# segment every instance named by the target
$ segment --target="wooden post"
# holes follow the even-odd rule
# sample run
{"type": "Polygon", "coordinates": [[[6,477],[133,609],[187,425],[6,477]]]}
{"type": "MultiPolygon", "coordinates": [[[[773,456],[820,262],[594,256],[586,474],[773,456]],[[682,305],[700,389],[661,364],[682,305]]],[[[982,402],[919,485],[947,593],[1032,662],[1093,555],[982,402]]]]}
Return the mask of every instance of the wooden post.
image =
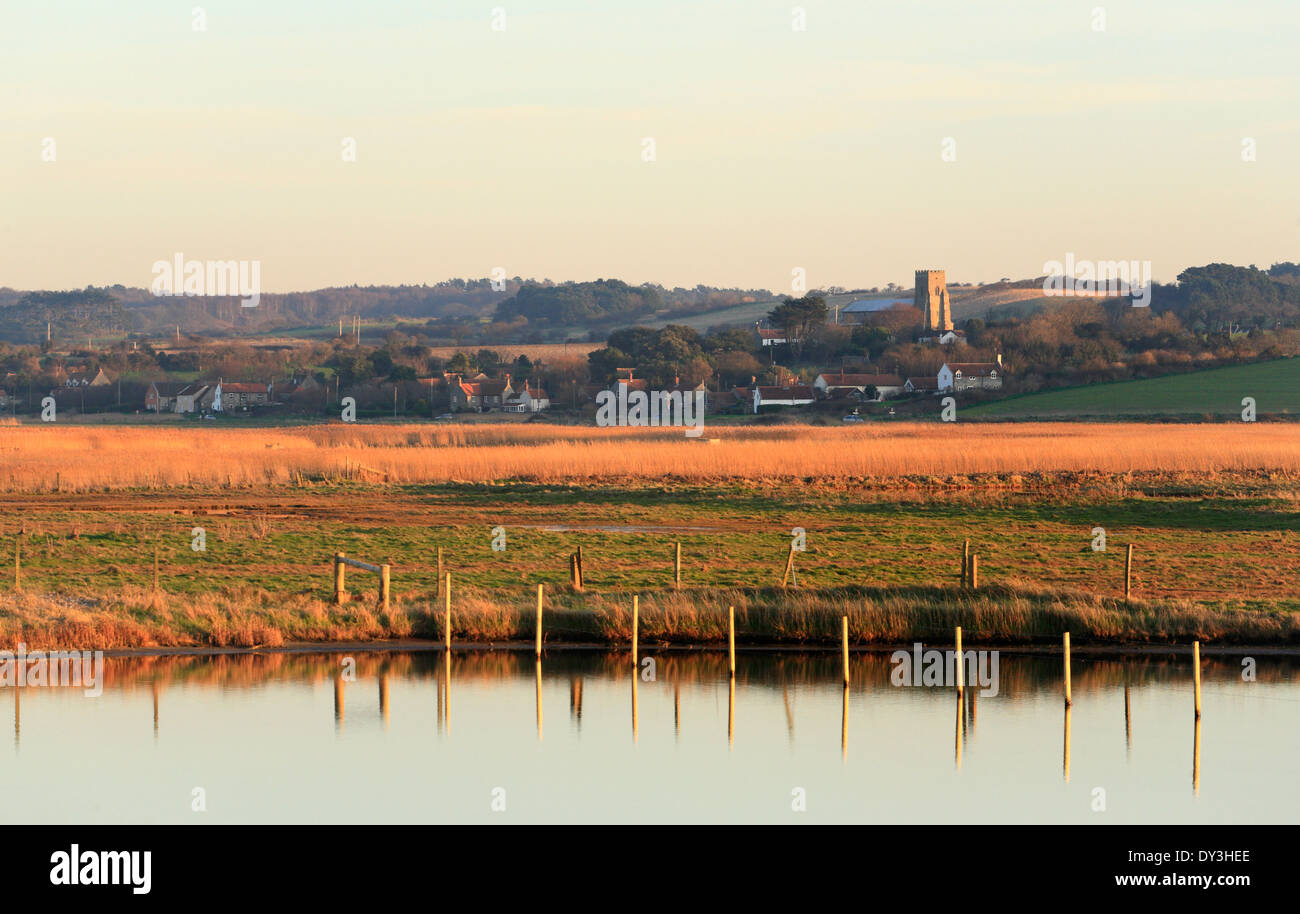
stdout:
{"type": "Polygon", "coordinates": [[[955,635],[956,641],[955,649],[956,657],[956,666],[955,675],[956,689],[959,694],[963,692],[964,688],[964,660],[962,642],[962,630],[960,626],[957,626],[955,635]]]}
{"type": "Polygon", "coordinates": [[[679,590],[681,586],[681,552],[680,541],[674,543],[674,587],[679,590]]]}
{"type": "Polygon", "coordinates": [[[633,598],[632,621],[632,664],[634,668],[634,679],[635,677],[635,669],[638,663],[638,646],[639,624],[639,596],[635,594],[633,598]]]}
{"type": "Polygon", "coordinates": [[[1132,578],[1133,546],[1130,542],[1126,549],[1126,559],[1124,593],[1124,597],[1126,602],[1131,599],[1132,578]]]}
{"type": "Polygon", "coordinates": [[[847,615],[842,616],[842,645],[843,679],[846,689],[850,681],[849,659],[848,636],[848,622],[847,615]]]}
{"type": "Polygon", "coordinates": [[[577,565],[578,590],[584,589],[585,583],[583,561],[583,548],[580,544],[577,549],[576,557],[577,565]]]}
{"type": "Polygon", "coordinates": [[[961,570],[961,584],[963,588],[969,585],[970,542],[968,538],[964,540],[962,563],[961,570]]]}
{"type": "Polygon", "coordinates": [[[570,565],[569,569],[570,575],[570,585],[574,590],[578,590],[580,586],[578,581],[577,560],[576,553],[570,553],[570,565]]]}
{"type": "Polygon", "coordinates": [[[542,652],[542,637],[543,627],[542,623],[543,605],[543,584],[539,584],[537,589],[536,626],[536,646],[535,655],[539,660],[542,652]]]}
{"type": "Polygon", "coordinates": [[[1195,641],[1193,646],[1194,686],[1195,715],[1198,720],[1201,716],[1201,681],[1200,658],[1199,641],[1195,641]]]}
{"type": "Polygon", "coordinates": [[[1063,669],[1064,685],[1064,701],[1067,706],[1072,705],[1071,682],[1070,645],[1070,635],[1068,631],[1063,634],[1063,643],[1064,665],[1063,669]]]}
{"type": "Polygon", "coordinates": [[[795,548],[793,542],[789,549],[781,586],[785,588],[789,579],[793,566],[795,555],[795,548]]]}
{"type": "Polygon", "coordinates": [[[451,644],[451,573],[447,572],[445,577],[444,596],[445,600],[444,619],[444,626],[445,648],[449,655],[451,644]]]}
{"type": "Polygon", "coordinates": [[[384,611],[388,611],[390,600],[391,570],[391,565],[386,563],[381,565],[380,580],[380,591],[379,596],[380,608],[384,611]]]}
{"type": "Polygon", "coordinates": [[[336,605],[342,605],[345,600],[345,566],[343,562],[344,553],[336,551],[334,559],[334,601],[336,605]]]}
{"type": "Polygon", "coordinates": [[[21,557],[22,535],[21,532],[16,538],[15,544],[14,565],[14,590],[17,591],[21,589],[21,557]]]}
{"type": "Polygon", "coordinates": [[[729,676],[734,680],[736,671],[735,650],[735,635],[734,606],[729,606],[729,676]]]}
{"type": "Polygon", "coordinates": [[[968,561],[969,577],[969,585],[972,590],[978,589],[978,567],[979,559],[978,554],[971,554],[968,561]]]}

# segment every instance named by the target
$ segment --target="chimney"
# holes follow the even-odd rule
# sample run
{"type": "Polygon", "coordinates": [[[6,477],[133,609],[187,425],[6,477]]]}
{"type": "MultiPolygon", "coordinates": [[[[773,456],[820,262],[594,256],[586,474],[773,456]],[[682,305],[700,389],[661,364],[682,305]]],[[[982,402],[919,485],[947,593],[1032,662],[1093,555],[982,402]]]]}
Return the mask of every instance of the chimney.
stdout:
{"type": "Polygon", "coordinates": [[[680,386],[680,377],[679,375],[675,375],[675,386],[680,386]]]}

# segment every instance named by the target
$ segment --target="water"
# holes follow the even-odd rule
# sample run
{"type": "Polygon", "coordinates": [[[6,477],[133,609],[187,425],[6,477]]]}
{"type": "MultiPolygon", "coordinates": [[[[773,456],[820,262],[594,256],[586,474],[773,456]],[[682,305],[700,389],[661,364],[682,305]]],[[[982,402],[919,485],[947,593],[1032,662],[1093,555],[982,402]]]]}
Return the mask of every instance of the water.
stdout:
{"type": "Polygon", "coordinates": [[[548,651],[539,676],[530,651],[455,651],[448,674],[441,652],[288,654],[109,658],[104,694],[91,699],[75,688],[0,688],[0,698],[14,718],[12,738],[0,747],[0,809],[6,822],[336,823],[341,822],[1139,823],[1162,822],[1294,823],[1300,819],[1300,663],[1293,656],[1257,655],[1257,682],[1243,682],[1239,657],[1205,657],[1199,758],[1189,657],[1075,654],[1068,737],[1058,656],[1001,653],[999,695],[958,702],[952,689],[892,687],[888,653],[854,656],[846,710],[838,655],[741,652],[733,700],[723,653],[642,652],[655,661],[655,681],[633,681],[628,653],[569,650],[548,651]],[[344,656],[356,658],[356,680],[335,686],[344,656]],[[802,791],[807,811],[793,811],[802,791]]]}

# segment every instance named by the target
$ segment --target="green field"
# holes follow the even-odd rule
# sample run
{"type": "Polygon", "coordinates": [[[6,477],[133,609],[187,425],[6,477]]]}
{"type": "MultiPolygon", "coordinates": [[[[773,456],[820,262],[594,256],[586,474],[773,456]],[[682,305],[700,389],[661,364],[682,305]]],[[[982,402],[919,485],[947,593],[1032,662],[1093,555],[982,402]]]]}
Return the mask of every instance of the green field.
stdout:
{"type": "Polygon", "coordinates": [[[965,408],[962,418],[998,418],[1034,419],[1134,417],[1241,417],[1243,397],[1254,397],[1258,416],[1300,416],[1300,358],[1288,358],[1261,363],[1229,367],[1142,380],[1106,383],[1018,396],[965,408]]]}

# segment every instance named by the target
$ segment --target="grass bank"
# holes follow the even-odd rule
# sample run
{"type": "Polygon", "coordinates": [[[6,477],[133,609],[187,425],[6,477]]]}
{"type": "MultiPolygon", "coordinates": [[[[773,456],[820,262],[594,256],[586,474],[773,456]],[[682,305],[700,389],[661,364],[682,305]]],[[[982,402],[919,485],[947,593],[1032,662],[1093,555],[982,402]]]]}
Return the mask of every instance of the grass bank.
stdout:
{"type": "MultiPolygon", "coordinates": [[[[1283,611],[1210,609],[1185,601],[1120,600],[1084,593],[995,585],[971,593],[951,587],[843,587],[800,589],[722,587],[640,593],[640,632],[643,645],[722,645],[727,639],[727,606],[736,606],[738,643],[801,647],[838,643],[841,616],[848,616],[850,641],[855,645],[951,641],[954,626],[962,625],[969,643],[1009,645],[1056,642],[1067,629],[1076,644],[1160,644],[1198,639],[1206,643],[1300,646],[1300,615],[1283,611]]],[[[442,606],[434,600],[400,602],[386,612],[357,600],[339,607],[305,595],[288,596],[245,586],[193,596],[170,595],[130,586],[112,595],[8,593],[0,620],[0,647],[11,649],[22,641],[30,649],[114,649],[144,647],[274,647],[292,643],[444,638],[442,606]]],[[[548,643],[628,644],[631,636],[631,593],[580,593],[558,587],[547,593],[543,629],[548,643]]],[[[453,589],[452,634],[454,642],[495,643],[535,638],[535,597],[518,589],[507,592],[475,588],[453,589]]]]}

